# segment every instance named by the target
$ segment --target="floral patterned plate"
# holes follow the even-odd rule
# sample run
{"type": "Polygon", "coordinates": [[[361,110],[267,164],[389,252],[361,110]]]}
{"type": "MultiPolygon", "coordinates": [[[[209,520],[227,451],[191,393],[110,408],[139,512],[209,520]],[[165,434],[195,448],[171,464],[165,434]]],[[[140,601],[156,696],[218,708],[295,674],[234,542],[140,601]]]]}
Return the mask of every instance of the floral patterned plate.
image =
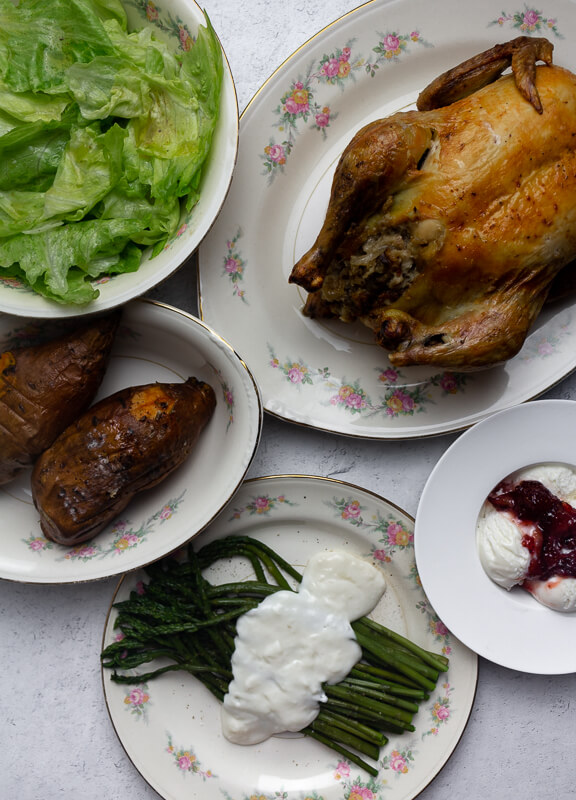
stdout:
{"type": "MultiPolygon", "coordinates": [[[[409,800],[419,794],[440,770],[454,750],[466,726],[475,696],[477,677],[477,657],[448,632],[424,596],[415,568],[413,549],[413,520],[397,506],[370,492],[340,481],[308,476],[275,476],[246,481],[233,499],[199,539],[198,544],[232,534],[249,535],[264,541],[301,569],[311,555],[321,549],[342,548],[377,559],[386,573],[388,588],[374,615],[391,627],[432,649],[450,655],[450,669],[415,718],[416,732],[393,737],[381,753],[378,776],[374,779],[316,742],[300,736],[274,737],[260,745],[245,747],[230,744],[221,734],[218,702],[193,677],[172,672],[144,685],[113,684],[108,673],[103,674],[104,692],[111,720],[127,754],[146,781],[164,798],[175,800],[201,796],[204,800],[379,800],[392,796],[397,800],[409,800]]],[[[214,567],[214,582],[247,578],[246,565],[222,562],[214,567]]],[[[114,600],[123,599],[145,577],[143,572],[122,578],[114,600]]],[[[103,646],[115,640],[113,608],[106,622],[103,646]]]]}
{"type": "MultiPolygon", "coordinates": [[[[102,398],[126,386],[157,381],[181,381],[192,375],[210,383],[216,392],[217,406],[213,416],[186,462],[157,487],[136,496],[119,518],[93,540],[75,547],[66,547],[49,542],[41,533],[37,514],[31,499],[29,470],[0,488],[0,509],[3,533],[0,548],[0,578],[24,582],[57,584],[100,579],[132,570],[157,559],[177,548],[210,523],[239,487],[256,451],[262,424],[261,400],[252,375],[230,346],[205,324],[185,312],[148,300],[134,300],[125,307],[109,365],[98,395],[102,398]]],[[[0,314],[0,347],[35,343],[56,326],[66,327],[66,321],[32,321],[0,314]]]]}
{"type": "Polygon", "coordinates": [[[422,367],[392,369],[384,351],[373,343],[371,332],[358,325],[306,319],[301,312],[306,293],[287,282],[293,265],[313,242],[323,220],[336,161],[354,133],[368,121],[411,107],[419,91],[435,76],[477,52],[518,35],[546,36],[553,42],[555,63],[576,68],[571,32],[576,28],[576,4],[567,0],[547,0],[541,5],[499,0],[463,4],[460,0],[383,2],[375,0],[346,15],[308,41],[272,75],[241,114],[238,162],[231,190],[216,223],[201,246],[199,264],[201,316],[225,335],[248,362],[259,383],[266,411],[293,422],[350,436],[380,439],[416,438],[463,429],[493,412],[538,396],[572,371],[576,365],[576,320],[571,302],[551,304],[542,313],[519,354],[502,367],[470,374],[459,374],[422,367]]]}
{"type": "MultiPolygon", "coordinates": [[[[230,185],[237,155],[238,141],[238,108],[235,88],[229,65],[223,52],[223,79],[220,103],[220,115],[204,170],[199,201],[189,212],[183,208],[178,228],[158,254],[152,255],[151,247],[145,250],[141,264],[137,271],[99,279],[94,283],[100,294],[96,299],[84,306],[60,304],[42,297],[25,286],[18,280],[10,278],[0,279],[0,311],[30,317],[65,317],[100,311],[121,305],[151,289],[169,276],[190,258],[207,232],[221,208],[230,185]]],[[[194,0],[124,0],[129,30],[138,30],[149,25],[156,37],[166,40],[176,52],[193,48],[198,27],[206,25],[205,13],[194,0]]]]}

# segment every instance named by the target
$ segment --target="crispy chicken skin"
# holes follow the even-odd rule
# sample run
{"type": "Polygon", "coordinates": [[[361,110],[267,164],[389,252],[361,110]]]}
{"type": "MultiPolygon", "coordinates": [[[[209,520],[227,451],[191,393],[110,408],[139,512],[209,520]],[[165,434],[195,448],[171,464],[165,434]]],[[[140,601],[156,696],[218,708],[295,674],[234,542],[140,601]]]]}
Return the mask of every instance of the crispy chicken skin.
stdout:
{"type": "Polygon", "coordinates": [[[483,368],[503,362],[518,353],[543,304],[556,273],[576,257],[576,75],[551,63],[552,45],[545,39],[519,38],[482,53],[436,79],[420,94],[416,111],[402,112],[363,127],[347,146],[336,169],[326,218],[314,245],[295,265],[289,280],[310,292],[303,312],[309,316],[359,320],[372,329],[394,366],[426,364],[457,370],[483,368]],[[499,76],[511,64],[513,73],[499,76]]]}

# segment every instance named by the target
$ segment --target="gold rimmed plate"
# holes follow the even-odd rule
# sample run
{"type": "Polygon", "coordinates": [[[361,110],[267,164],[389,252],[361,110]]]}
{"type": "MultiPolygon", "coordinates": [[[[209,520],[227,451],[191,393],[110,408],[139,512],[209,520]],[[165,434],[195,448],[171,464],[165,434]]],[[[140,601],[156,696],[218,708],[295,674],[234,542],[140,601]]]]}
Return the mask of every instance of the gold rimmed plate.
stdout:
{"type": "MultiPolygon", "coordinates": [[[[440,621],[424,595],[413,562],[413,520],[397,506],[379,496],[351,484],[313,476],[283,475],[247,480],[219,516],[198,538],[198,547],[211,540],[234,534],[251,536],[265,542],[291,563],[302,568],[310,556],[322,549],[341,548],[376,559],[386,574],[387,590],[374,616],[422,645],[450,656],[450,667],[415,717],[416,732],[393,737],[381,753],[378,776],[374,779],[318,743],[302,736],[274,737],[259,745],[245,747],[231,744],[221,734],[218,702],[190,675],[169,672],[146,684],[114,684],[107,669],[103,671],[104,695],[113,726],[127,754],[142,776],[164,799],[179,800],[199,795],[208,800],[252,797],[289,800],[344,800],[357,789],[359,796],[383,797],[392,789],[397,800],[411,800],[429,784],[456,748],[469,718],[475,694],[477,678],[477,656],[453,637],[440,621]]],[[[122,578],[113,601],[120,601],[147,580],[143,570],[122,578]]],[[[235,563],[222,560],[213,579],[215,583],[247,577],[235,563]]],[[[103,648],[115,640],[115,609],[110,609],[103,637],[103,648]]]]}

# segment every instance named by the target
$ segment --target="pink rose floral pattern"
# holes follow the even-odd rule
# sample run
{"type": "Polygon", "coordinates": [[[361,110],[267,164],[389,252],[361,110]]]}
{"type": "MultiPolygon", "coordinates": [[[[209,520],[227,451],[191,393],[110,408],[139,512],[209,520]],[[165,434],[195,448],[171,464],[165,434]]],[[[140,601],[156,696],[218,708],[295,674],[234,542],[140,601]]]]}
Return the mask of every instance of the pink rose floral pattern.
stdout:
{"type": "Polygon", "coordinates": [[[330,376],[329,372],[327,368],[311,368],[301,359],[294,359],[288,358],[282,361],[277,357],[272,347],[269,344],[268,348],[270,355],[269,366],[277,370],[285,377],[286,381],[294,385],[299,386],[305,384],[312,385],[318,381],[327,380],[330,376]]]}
{"type": "Polygon", "coordinates": [[[441,727],[449,722],[452,713],[451,704],[451,695],[453,690],[449,683],[447,682],[442,684],[443,694],[437,696],[430,710],[430,714],[432,722],[432,726],[421,735],[423,739],[428,736],[437,736],[441,727]]]}
{"type": "Polygon", "coordinates": [[[536,8],[525,5],[523,10],[509,13],[505,11],[496,19],[491,21],[490,25],[498,25],[502,27],[508,25],[519,30],[522,34],[527,35],[536,34],[541,36],[551,32],[555,34],[559,39],[564,37],[559,33],[556,19],[546,17],[544,13],[536,8]]]}
{"type": "Polygon", "coordinates": [[[50,550],[54,548],[54,543],[44,537],[40,535],[31,535],[31,536],[22,540],[25,545],[32,551],[41,552],[46,550],[50,550]]]}
{"type": "MultiPolygon", "coordinates": [[[[169,500],[156,512],[137,528],[132,528],[129,519],[118,519],[111,527],[112,541],[105,545],[97,540],[83,543],[71,548],[62,547],[63,554],[57,561],[68,561],[76,563],[87,562],[97,558],[118,557],[128,550],[135,549],[176,513],[185,493],[185,489],[179,497],[169,500]]],[[[26,547],[31,550],[40,553],[51,549],[55,546],[44,537],[37,534],[33,534],[22,540],[26,547]]]]}
{"type": "MultiPolygon", "coordinates": [[[[432,387],[438,387],[443,395],[451,394],[454,395],[465,390],[466,384],[470,378],[469,374],[446,371],[445,372],[434,374],[420,383],[419,389],[413,390],[409,396],[414,401],[421,395],[426,397],[426,389],[432,387]]],[[[401,371],[389,365],[385,370],[379,370],[378,381],[387,387],[387,394],[392,397],[394,393],[392,388],[400,381],[405,379],[401,371]]],[[[405,388],[401,383],[401,388],[405,388]]]]}
{"type": "Polygon", "coordinates": [[[229,414],[227,425],[227,429],[234,421],[234,395],[232,390],[223,380],[222,384],[223,398],[227,409],[229,414]]]}
{"type": "Polygon", "coordinates": [[[27,293],[29,290],[22,281],[15,277],[0,277],[0,285],[9,289],[17,291],[23,293],[27,293]]]}
{"type": "Polygon", "coordinates": [[[439,387],[443,395],[454,395],[464,390],[465,387],[469,379],[469,375],[462,373],[457,373],[449,371],[446,371],[439,374],[434,375],[428,379],[429,382],[432,386],[439,387]]]}
{"type": "Polygon", "coordinates": [[[143,684],[126,690],[124,701],[127,710],[134,716],[140,719],[146,719],[148,709],[151,703],[148,688],[146,684],[143,684]]]}
{"type": "Polygon", "coordinates": [[[171,12],[164,9],[163,6],[150,0],[125,0],[126,5],[136,8],[140,13],[148,22],[153,24],[160,30],[177,39],[179,43],[179,49],[186,51],[190,50],[193,45],[195,40],[182,19],[178,16],[174,17],[171,12]]]}
{"type": "Polygon", "coordinates": [[[291,501],[283,495],[272,497],[268,495],[255,495],[247,505],[233,509],[233,515],[229,518],[232,520],[240,519],[244,514],[255,515],[268,515],[279,506],[284,505],[295,506],[298,504],[291,501]]]}
{"type": "Polygon", "coordinates": [[[184,773],[198,775],[205,781],[210,778],[218,777],[210,770],[204,770],[192,748],[179,748],[175,746],[169,734],[166,750],[172,758],[177,769],[184,773]]]}
{"type": "Polygon", "coordinates": [[[357,72],[365,72],[373,78],[382,64],[397,60],[415,44],[430,46],[422,37],[419,31],[415,30],[407,34],[395,32],[379,33],[379,40],[372,50],[372,60],[353,53],[354,40],[349,41],[343,46],[323,55],[317,63],[312,64],[306,74],[300,76],[286,89],[274,111],[277,118],[274,125],[283,137],[279,143],[272,137],[264,147],[262,155],[263,172],[272,181],[276,174],[283,172],[288,159],[293,149],[300,126],[309,126],[326,139],[328,129],[338,114],[328,103],[320,99],[319,94],[325,86],[336,86],[343,90],[356,79],[357,72]]]}
{"type": "Polygon", "coordinates": [[[372,515],[367,508],[363,506],[357,498],[348,496],[346,497],[334,497],[327,504],[338,517],[346,522],[367,532],[377,540],[370,554],[376,561],[391,562],[394,551],[402,551],[413,547],[413,529],[403,521],[390,514],[384,518],[379,511],[372,515]]]}
{"type": "Polygon", "coordinates": [[[399,33],[395,31],[384,34],[380,34],[380,40],[377,46],[372,49],[378,56],[375,62],[366,64],[366,70],[372,77],[383,63],[398,60],[400,56],[407,52],[411,44],[417,43],[426,46],[432,46],[424,40],[418,30],[414,30],[408,34],[399,33]]]}
{"type": "Polygon", "coordinates": [[[392,518],[385,519],[379,518],[374,528],[375,533],[381,534],[378,545],[372,552],[372,556],[377,560],[386,562],[391,560],[393,552],[397,550],[402,550],[413,547],[413,532],[404,524],[400,520],[392,518]]]}
{"type": "Polygon", "coordinates": [[[245,290],[242,285],[244,278],[245,263],[236,244],[243,234],[240,228],[234,237],[226,242],[226,252],[223,259],[222,273],[229,281],[232,286],[233,296],[237,297],[247,304],[247,301],[245,290]]]}
{"type": "Polygon", "coordinates": [[[533,332],[529,336],[517,357],[521,360],[527,362],[539,359],[548,359],[558,353],[564,340],[571,335],[572,323],[572,315],[568,314],[564,318],[560,320],[557,326],[553,331],[539,330],[533,332]]]}
{"type": "Polygon", "coordinates": [[[344,791],[343,800],[378,800],[381,796],[380,791],[382,784],[380,780],[373,778],[367,780],[363,780],[358,777],[353,780],[350,779],[350,771],[346,762],[341,762],[337,767],[335,773],[336,780],[341,780],[344,791]]]}
{"type": "Polygon", "coordinates": [[[369,407],[369,400],[366,394],[359,384],[359,381],[356,380],[351,383],[345,383],[339,388],[338,392],[330,398],[330,404],[334,406],[338,406],[342,407],[352,415],[359,414],[364,410],[369,407]]]}
{"type": "Polygon", "coordinates": [[[408,774],[414,760],[414,754],[411,748],[406,748],[404,749],[393,749],[389,754],[385,755],[381,762],[381,767],[385,770],[389,770],[393,772],[398,776],[408,774]]]}
{"type": "Polygon", "coordinates": [[[378,397],[372,397],[358,379],[348,379],[344,377],[339,381],[332,376],[329,367],[313,367],[300,358],[278,358],[273,347],[269,342],[268,351],[270,356],[268,365],[282,375],[284,380],[300,390],[307,386],[319,386],[326,389],[328,397],[326,404],[339,409],[351,416],[380,414],[390,419],[402,418],[425,412],[428,405],[435,403],[435,394],[439,398],[452,396],[462,393],[466,389],[470,376],[460,373],[446,372],[435,374],[419,383],[409,384],[401,371],[390,367],[383,370],[377,370],[377,384],[381,391],[378,397]]]}
{"type": "Polygon", "coordinates": [[[415,606],[427,617],[428,623],[428,628],[434,639],[441,647],[442,655],[450,656],[452,650],[451,641],[451,633],[445,625],[439,618],[427,599],[419,601],[415,606]]]}
{"type": "Polygon", "coordinates": [[[341,519],[345,520],[351,524],[358,527],[364,527],[364,522],[362,514],[363,508],[358,500],[350,498],[333,498],[332,505],[337,512],[341,519]]]}

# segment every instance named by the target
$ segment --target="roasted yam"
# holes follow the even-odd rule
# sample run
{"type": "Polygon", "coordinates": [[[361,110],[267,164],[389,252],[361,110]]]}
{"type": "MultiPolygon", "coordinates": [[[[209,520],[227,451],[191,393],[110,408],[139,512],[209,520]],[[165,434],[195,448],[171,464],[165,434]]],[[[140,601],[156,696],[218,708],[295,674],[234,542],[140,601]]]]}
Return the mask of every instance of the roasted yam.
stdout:
{"type": "Polygon", "coordinates": [[[98,402],[67,428],[36,462],[32,475],[33,500],[40,514],[41,529],[47,538],[64,545],[74,545],[92,538],[106,527],[126,506],[135,495],[158,484],[184,462],[214,412],[216,401],[214,391],[209,385],[191,377],[184,383],[158,383],[126,388],[98,402]]]}
{"type": "Polygon", "coordinates": [[[9,482],[23,469],[30,466],[35,460],[77,416],[83,412],[94,399],[105,373],[120,317],[120,311],[84,323],[67,334],[33,347],[8,350],[0,353],[0,485],[9,482]]]}

